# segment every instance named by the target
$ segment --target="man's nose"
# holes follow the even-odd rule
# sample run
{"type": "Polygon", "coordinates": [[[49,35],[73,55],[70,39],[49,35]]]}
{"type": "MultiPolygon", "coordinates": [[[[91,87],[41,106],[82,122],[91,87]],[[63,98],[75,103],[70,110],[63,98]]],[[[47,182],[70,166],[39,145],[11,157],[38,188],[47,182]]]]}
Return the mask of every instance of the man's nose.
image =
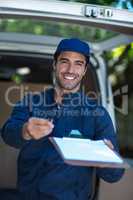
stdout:
{"type": "Polygon", "coordinates": [[[69,63],[67,70],[67,72],[72,73],[74,72],[74,67],[73,63],[69,63]]]}

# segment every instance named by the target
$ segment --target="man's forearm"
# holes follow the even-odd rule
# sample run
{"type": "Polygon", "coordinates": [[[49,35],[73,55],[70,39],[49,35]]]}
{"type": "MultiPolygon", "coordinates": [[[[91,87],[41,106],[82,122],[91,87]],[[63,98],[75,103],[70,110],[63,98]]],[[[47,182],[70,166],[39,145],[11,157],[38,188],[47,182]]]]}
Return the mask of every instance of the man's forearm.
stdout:
{"type": "Polygon", "coordinates": [[[3,133],[1,134],[3,139],[7,144],[16,148],[21,148],[22,146],[26,141],[23,139],[22,134],[23,127],[24,123],[16,122],[7,121],[3,127],[1,131],[3,133]]]}

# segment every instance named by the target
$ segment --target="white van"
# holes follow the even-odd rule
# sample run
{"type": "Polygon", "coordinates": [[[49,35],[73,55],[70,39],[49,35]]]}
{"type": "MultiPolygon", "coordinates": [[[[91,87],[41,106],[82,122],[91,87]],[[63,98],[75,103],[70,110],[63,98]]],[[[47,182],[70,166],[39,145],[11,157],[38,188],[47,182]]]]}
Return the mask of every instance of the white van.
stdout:
{"type": "MultiPolygon", "coordinates": [[[[52,83],[52,64],[53,54],[57,45],[62,38],[67,37],[79,37],[89,43],[91,47],[91,59],[90,57],[91,66],[88,70],[83,84],[86,92],[93,98],[96,98],[109,112],[115,127],[115,116],[112,91],[110,82],[108,78],[106,62],[102,56],[103,52],[110,50],[122,44],[130,44],[133,40],[133,12],[126,10],[122,10],[111,7],[99,6],[86,4],[61,1],[35,0],[23,0],[22,2],[15,0],[1,0],[0,3],[0,90],[2,99],[0,100],[0,104],[2,109],[0,119],[0,124],[4,123],[12,108],[12,106],[22,95],[31,90],[36,91],[40,90],[44,87],[49,87],[52,83]],[[100,42],[92,39],[91,34],[99,29],[102,29],[107,32],[100,42]],[[32,23],[32,27],[28,27],[29,24],[32,23]],[[25,30],[26,23],[28,28],[25,30]],[[78,32],[75,31],[77,27],[78,32]],[[76,27],[74,31],[73,27],[76,27]],[[95,97],[94,94],[98,94],[95,97]],[[65,28],[66,32],[63,31],[65,28]],[[7,97],[9,101],[7,102],[7,97]]],[[[3,163],[0,166],[0,188],[16,188],[16,159],[19,151],[6,145],[0,139],[0,163],[3,163]]],[[[101,197],[96,197],[100,200],[102,197],[102,193],[100,193],[101,197]]],[[[130,200],[127,196],[126,200],[130,200]]]]}

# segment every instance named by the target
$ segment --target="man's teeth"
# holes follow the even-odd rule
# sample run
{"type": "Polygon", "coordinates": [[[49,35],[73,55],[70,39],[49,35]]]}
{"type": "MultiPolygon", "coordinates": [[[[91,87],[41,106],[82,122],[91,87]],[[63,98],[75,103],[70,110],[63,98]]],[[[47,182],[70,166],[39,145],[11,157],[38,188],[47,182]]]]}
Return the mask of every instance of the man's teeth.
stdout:
{"type": "Polygon", "coordinates": [[[64,76],[65,79],[71,80],[75,79],[75,77],[69,76],[64,76]]]}

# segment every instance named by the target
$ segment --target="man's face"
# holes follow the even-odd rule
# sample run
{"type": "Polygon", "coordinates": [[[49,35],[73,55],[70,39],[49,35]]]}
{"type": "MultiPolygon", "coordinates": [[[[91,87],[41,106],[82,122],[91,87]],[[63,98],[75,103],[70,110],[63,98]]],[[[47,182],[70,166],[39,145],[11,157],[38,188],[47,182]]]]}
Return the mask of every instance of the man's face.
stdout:
{"type": "Polygon", "coordinates": [[[81,54],[76,52],[66,51],[64,52],[63,52],[58,56],[55,68],[55,74],[57,83],[59,87],[65,90],[69,90],[69,91],[77,89],[78,91],[80,84],[80,83],[85,73],[86,65],[86,61],[85,56],[81,54]]]}

